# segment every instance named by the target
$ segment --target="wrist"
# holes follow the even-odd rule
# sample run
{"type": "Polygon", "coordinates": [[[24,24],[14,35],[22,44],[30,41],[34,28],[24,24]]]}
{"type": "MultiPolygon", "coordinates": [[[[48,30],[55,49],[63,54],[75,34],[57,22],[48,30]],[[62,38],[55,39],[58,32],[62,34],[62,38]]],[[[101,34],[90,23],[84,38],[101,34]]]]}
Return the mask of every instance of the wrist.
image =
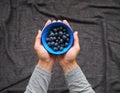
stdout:
{"type": "Polygon", "coordinates": [[[60,64],[64,72],[64,73],[68,73],[69,72],[77,67],[78,67],[78,65],[75,59],[74,61],[70,62],[62,62],[62,64],[60,64]]]}
{"type": "Polygon", "coordinates": [[[45,70],[45,71],[52,72],[54,64],[55,63],[50,61],[48,62],[40,60],[39,60],[37,66],[45,70]]]}

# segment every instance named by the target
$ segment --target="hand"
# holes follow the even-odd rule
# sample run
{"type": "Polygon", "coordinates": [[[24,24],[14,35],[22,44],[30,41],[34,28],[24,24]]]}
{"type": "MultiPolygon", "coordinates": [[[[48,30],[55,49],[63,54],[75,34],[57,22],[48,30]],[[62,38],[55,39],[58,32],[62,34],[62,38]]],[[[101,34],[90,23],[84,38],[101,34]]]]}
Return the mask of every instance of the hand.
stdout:
{"type": "MultiPolygon", "coordinates": [[[[50,72],[51,72],[56,59],[54,58],[56,58],[55,55],[53,55],[47,52],[45,48],[43,46],[41,42],[41,36],[42,32],[39,30],[35,40],[34,48],[38,56],[39,60],[38,64],[36,65],[44,69],[45,70],[49,71],[50,72]]],[[[48,20],[45,25],[44,27],[51,23],[51,20],[48,20]]]]}
{"type": "MultiPolygon", "coordinates": [[[[59,63],[61,66],[64,72],[66,73],[75,68],[78,66],[76,60],[76,58],[80,50],[79,40],[78,36],[78,32],[75,31],[74,34],[74,44],[73,45],[67,53],[62,55],[58,55],[58,59],[59,63]]],[[[63,20],[63,23],[68,24],[66,25],[70,26],[68,22],[65,20],[63,20]]]]}

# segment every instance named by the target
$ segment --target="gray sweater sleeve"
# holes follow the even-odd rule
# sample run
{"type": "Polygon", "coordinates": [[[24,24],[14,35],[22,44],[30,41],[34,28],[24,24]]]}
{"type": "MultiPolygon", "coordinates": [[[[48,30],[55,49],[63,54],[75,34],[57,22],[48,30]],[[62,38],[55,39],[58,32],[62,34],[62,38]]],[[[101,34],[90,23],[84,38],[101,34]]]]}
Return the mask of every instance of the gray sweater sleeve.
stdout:
{"type": "Polygon", "coordinates": [[[48,72],[44,70],[39,67],[36,66],[32,75],[26,88],[26,91],[23,93],[47,93],[48,87],[51,80],[51,73],[48,72]]]}
{"type": "Polygon", "coordinates": [[[78,65],[78,67],[67,73],[65,75],[66,82],[68,86],[70,93],[95,93],[95,92],[92,88],[88,81],[87,80],[80,67],[78,65]]]}
{"type": "MultiPolygon", "coordinates": [[[[70,93],[95,93],[86,79],[80,68],[81,67],[78,67],[69,72],[65,74],[66,81],[69,89],[70,91],[70,93]]],[[[51,73],[48,72],[44,70],[39,67],[36,66],[36,67],[30,79],[28,86],[26,87],[26,91],[23,93],[47,93],[48,88],[51,78],[51,73]]]]}

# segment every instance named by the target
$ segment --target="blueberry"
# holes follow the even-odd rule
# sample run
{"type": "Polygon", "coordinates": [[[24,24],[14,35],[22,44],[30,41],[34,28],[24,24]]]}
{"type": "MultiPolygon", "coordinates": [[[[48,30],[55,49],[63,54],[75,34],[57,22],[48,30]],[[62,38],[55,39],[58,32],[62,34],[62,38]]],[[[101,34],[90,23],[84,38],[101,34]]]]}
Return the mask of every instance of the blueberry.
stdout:
{"type": "Polygon", "coordinates": [[[54,30],[52,31],[57,32],[57,29],[55,28],[52,29],[54,30]]]}
{"type": "Polygon", "coordinates": [[[50,29],[49,33],[53,33],[52,29],[51,31],[50,29]]]}
{"type": "Polygon", "coordinates": [[[63,30],[63,27],[61,26],[58,28],[61,30],[63,30]]]}
{"type": "Polygon", "coordinates": [[[63,43],[63,39],[59,39],[61,40],[58,42],[63,43]]]}
{"type": "Polygon", "coordinates": [[[56,42],[59,42],[58,38],[57,40],[56,38],[56,42]]]}
{"type": "Polygon", "coordinates": [[[62,38],[60,37],[56,37],[60,40],[62,38]]]}
{"type": "Polygon", "coordinates": [[[60,50],[60,46],[59,45],[57,46],[58,50],[60,50]]]}
{"type": "Polygon", "coordinates": [[[55,51],[58,51],[58,48],[57,47],[53,47],[54,52],[55,51]]]}
{"type": "Polygon", "coordinates": [[[62,36],[63,34],[63,32],[61,31],[59,31],[59,36],[62,36]]]}
{"type": "Polygon", "coordinates": [[[46,42],[49,42],[50,40],[51,39],[47,37],[46,40],[46,42]]]}
{"type": "Polygon", "coordinates": [[[66,40],[68,43],[70,39],[68,38],[66,40]]]}
{"type": "Polygon", "coordinates": [[[54,45],[57,46],[58,46],[58,45],[57,41],[54,45]]]}
{"type": "Polygon", "coordinates": [[[53,39],[52,35],[50,38],[49,36],[51,42],[53,39]]]}
{"type": "Polygon", "coordinates": [[[53,37],[50,37],[49,40],[52,41],[53,39],[53,37]]]}
{"type": "Polygon", "coordinates": [[[58,32],[55,32],[55,36],[58,36],[58,32]]]}
{"type": "Polygon", "coordinates": [[[57,31],[59,30],[59,27],[56,27],[57,31]]]}
{"type": "Polygon", "coordinates": [[[63,47],[60,47],[60,51],[64,50],[63,49],[63,47]]]}
{"type": "Polygon", "coordinates": [[[59,39],[58,44],[61,44],[60,40],[59,39]]]}
{"type": "Polygon", "coordinates": [[[67,31],[64,27],[63,31],[66,32],[67,31]]]}
{"type": "Polygon", "coordinates": [[[68,34],[66,33],[68,32],[63,32],[64,35],[68,34]]]}
{"type": "Polygon", "coordinates": [[[55,42],[52,41],[51,44],[51,46],[54,46],[55,42]]]}
{"type": "Polygon", "coordinates": [[[56,37],[53,37],[54,42],[56,39],[56,37]]]}
{"type": "Polygon", "coordinates": [[[66,41],[65,46],[68,46],[68,42],[67,43],[66,41]]]}
{"type": "Polygon", "coordinates": [[[67,37],[69,37],[69,34],[66,34],[67,37]]]}
{"type": "Polygon", "coordinates": [[[59,46],[64,47],[65,45],[63,43],[59,46]]]}
{"type": "Polygon", "coordinates": [[[67,36],[66,38],[66,34],[65,36],[64,34],[62,38],[65,40],[66,40],[67,36]]]}
{"type": "Polygon", "coordinates": [[[52,32],[50,32],[50,36],[54,36],[55,34],[52,32]]]}
{"type": "Polygon", "coordinates": [[[50,42],[46,43],[49,45],[47,46],[51,46],[51,43],[50,42]]]}

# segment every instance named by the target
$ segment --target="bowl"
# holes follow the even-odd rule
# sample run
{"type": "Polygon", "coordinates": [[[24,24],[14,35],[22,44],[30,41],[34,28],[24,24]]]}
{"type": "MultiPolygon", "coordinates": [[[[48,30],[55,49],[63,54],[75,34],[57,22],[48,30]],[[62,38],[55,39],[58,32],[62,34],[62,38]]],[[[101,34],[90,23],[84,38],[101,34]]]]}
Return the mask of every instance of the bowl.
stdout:
{"type": "Polygon", "coordinates": [[[52,54],[58,55],[66,53],[72,46],[74,41],[73,30],[67,25],[62,22],[55,22],[51,23],[45,27],[42,31],[42,35],[41,38],[42,44],[47,51],[52,54]],[[63,42],[63,43],[60,42],[64,41],[63,42]],[[65,37],[66,35],[66,39],[65,37]],[[53,43],[52,41],[53,39],[53,43]],[[56,35],[58,36],[55,36],[56,35]]]}

